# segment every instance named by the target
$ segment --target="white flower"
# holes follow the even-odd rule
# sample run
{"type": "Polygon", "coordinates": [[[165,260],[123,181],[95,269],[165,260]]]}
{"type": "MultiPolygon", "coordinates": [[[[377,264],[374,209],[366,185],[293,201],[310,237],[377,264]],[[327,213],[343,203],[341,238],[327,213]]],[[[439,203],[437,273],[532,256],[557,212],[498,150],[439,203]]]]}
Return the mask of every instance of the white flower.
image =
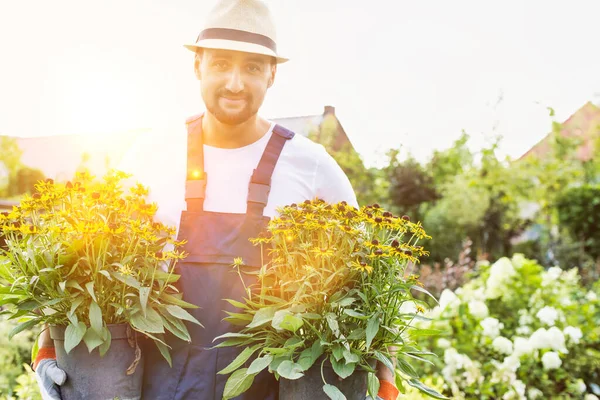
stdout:
{"type": "Polygon", "coordinates": [[[598,298],[597,294],[595,292],[591,291],[590,291],[586,294],[585,299],[591,302],[596,301],[598,298]]]}
{"type": "Polygon", "coordinates": [[[550,344],[551,349],[559,351],[563,353],[568,353],[565,344],[565,339],[564,335],[562,331],[556,327],[551,327],[547,332],[550,344]]]}
{"type": "Polygon", "coordinates": [[[493,264],[490,269],[490,275],[486,282],[486,297],[489,299],[494,299],[500,297],[504,293],[503,287],[516,273],[516,272],[510,260],[506,257],[502,257],[493,264]]]}
{"type": "Polygon", "coordinates": [[[513,354],[505,358],[502,363],[501,368],[512,372],[516,372],[520,366],[520,362],[519,357],[513,354]]]}
{"type": "Polygon", "coordinates": [[[521,327],[517,327],[516,332],[517,334],[522,335],[529,335],[531,332],[531,328],[528,326],[519,326],[521,327]]]}
{"type": "Polygon", "coordinates": [[[512,354],[513,350],[513,346],[512,342],[508,339],[502,336],[499,336],[494,339],[492,343],[492,347],[497,351],[503,354],[507,354],[508,355],[512,354]]]}
{"type": "Polygon", "coordinates": [[[551,348],[550,337],[546,329],[540,328],[533,333],[529,339],[529,343],[532,349],[542,349],[551,348]]]}
{"type": "Polygon", "coordinates": [[[439,302],[439,306],[442,311],[448,307],[452,309],[457,309],[460,304],[460,300],[456,295],[455,293],[448,289],[444,289],[440,296],[439,302]]]}
{"type": "Polygon", "coordinates": [[[529,399],[534,400],[539,397],[541,397],[543,396],[543,392],[536,388],[530,388],[528,391],[528,395],[529,399]]]}
{"type": "Polygon", "coordinates": [[[528,339],[521,337],[515,337],[514,340],[514,355],[518,357],[522,355],[527,355],[532,353],[533,349],[528,339]]]}
{"type": "Polygon", "coordinates": [[[544,287],[548,286],[555,282],[560,278],[563,271],[560,267],[552,267],[542,273],[542,281],[541,286],[544,287]]]}
{"type": "Polygon", "coordinates": [[[564,334],[570,338],[573,343],[578,344],[583,336],[581,329],[577,327],[567,326],[563,331],[564,334]]]}
{"type": "Polygon", "coordinates": [[[558,353],[550,351],[551,352],[546,352],[542,357],[542,361],[544,369],[548,370],[552,369],[556,369],[560,367],[562,364],[562,362],[560,358],[558,353]]]}
{"type": "Polygon", "coordinates": [[[482,319],[486,318],[489,314],[489,312],[488,308],[484,302],[476,300],[473,300],[468,303],[468,307],[469,313],[478,319],[482,319]]]}
{"type": "Polygon", "coordinates": [[[528,310],[522,309],[518,311],[520,316],[519,319],[519,324],[522,325],[528,325],[534,322],[533,316],[529,315],[528,310]]]}
{"type": "Polygon", "coordinates": [[[582,379],[578,379],[576,382],[577,387],[576,387],[578,394],[582,394],[586,392],[587,387],[583,380],[582,379]]]}
{"type": "Polygon", "coordinates": [[[527,259],[525,258],[523,254],[519,253],[515,253],[512,258],[511,260],[512,264],[515,268],[520,269],[525,263],[527,259]]]}
{"type": "Polygon", "coordinates": [[[587,394],[584,396],[584,400],[599,400],[599,398],[593,394],[587,394]]]}
{"type": "Polygon", "coordinates": [[[451,346],[451,342],[448,340],[444,338],[439,338],[437,341],[437,346],[440,348],[445,349],[450,347],[451,346]]]}
{"type": "Polygon", "coordinates": [[[542,322],[546,324],[546,325],[553,326],[555,323],[556,319],[558,319],[558,312],[555,308],[547,306],[546,306],[537,312],[536,317],[542,322]]]}
{"type": "Polygon", "coordinates": [[[519,396],[520,399],[524,399],[525,397],[525,393],[526,385],[520,380],[515,380],[512,385],[512,386],[515,391],[519,396]]]}
{"type": "Polygon", "coordinates": [[[500,331],[504,326],[504,324],[499,322],[496,318],[491,317],[487,317],[483,321],[479,322],[483,329],[483,335],[489,337],[493,339],[500,335],[500,331]]]}

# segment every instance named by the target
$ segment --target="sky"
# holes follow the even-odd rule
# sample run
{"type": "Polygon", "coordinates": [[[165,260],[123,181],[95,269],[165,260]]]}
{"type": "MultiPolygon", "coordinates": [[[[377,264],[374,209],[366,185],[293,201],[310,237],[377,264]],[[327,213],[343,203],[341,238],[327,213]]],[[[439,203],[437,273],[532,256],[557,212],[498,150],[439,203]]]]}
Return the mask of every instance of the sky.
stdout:
{"type": "MultiPolygon", "coordinates": [[[[291,61],[279,67],[276,81],[260,112],[266,118],[319,114],[327,104],[332,106],[355,147],[370,166],[382,163],[386,149],[401,147],[423,161],[436,149],[445,149],[465,131],[471,135],[474,150],[485,145],[497,135],[502,135],[501,154],[517,158],[552,129],[547,107],[553,107],[560,122],[589,101],[600,104],[600,55],[597,29],[600,1],[512,0],[498,1],[464,0],[435,0],[423,2],[396,0],[270,0],[270,6],[278,27],[278,47],[291,61]]],[[[195,40],[214,1],[202,0],[107,0],[93,2],[81,0],[0,0],[0,134],[16,136],[41,136],[73,133],[99,135],[141,128],[184,129],[184,119],[203,110],[198,83],[193,74],[193,54],[182,46],[195,40]]]]}

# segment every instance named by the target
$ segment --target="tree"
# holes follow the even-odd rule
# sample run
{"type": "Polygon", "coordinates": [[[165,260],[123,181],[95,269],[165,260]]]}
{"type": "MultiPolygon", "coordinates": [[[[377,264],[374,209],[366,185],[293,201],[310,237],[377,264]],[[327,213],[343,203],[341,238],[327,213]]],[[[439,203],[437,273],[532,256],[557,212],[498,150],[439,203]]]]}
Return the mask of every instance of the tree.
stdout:
{"type": "Polygon", "coordinates": [[[19,146],[16,139],[8,136],[0,136],[0,164],[3,164],[6,170],[8,179],[0,188],[0,197],[11,197],[16,195],[16,187],[14,184],[18,171],[22,166],[21,161],[22,151],[19,146]]]}

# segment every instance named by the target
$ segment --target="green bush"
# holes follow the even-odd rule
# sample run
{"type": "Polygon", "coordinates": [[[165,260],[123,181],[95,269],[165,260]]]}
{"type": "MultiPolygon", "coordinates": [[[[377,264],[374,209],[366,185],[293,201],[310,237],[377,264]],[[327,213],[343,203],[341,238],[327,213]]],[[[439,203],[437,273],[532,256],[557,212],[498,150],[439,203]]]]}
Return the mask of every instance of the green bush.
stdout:
{"type": "Polygon", "coordinates": [[[27,364],[31,362],[31,351],[37,332],[33,331],[25,331],[15,336],[9,341],[8,336],[9,332],[19,324],[13,320],[8,320],[5,315],[0,315],[0,396],[14,396],[17,384],[17,378],[24,373],[23,364],[27,364]]]}
{"type": "Polygon", "coordinates": [[[560,226],[565,228],[573,237],[581,241],[585,252],[595,259],[600,258],[600,185],[583,185],[585,186],[575,187],[566,191],[558,198],[556,206],[558,211],[559,221],[560,226]]]}
{"type": "Polygon", "coordinates": [[[536,262],[519,254],[510,259],[505,257],[492,264],[480,262],[477,276],[456,291],[445,290],[440,297],[440,305],[428,313],[433,322],[425,324],[446,333],[441,337],[423,339],[422,347],[430,349],[441,357],[432,361],[437,365],[423,371],[433,379],[440,377],[436,371],[441,370],[444,383],[444,393],[455,399],[467,398],[488,399],[582,399],[587,392],[589,399],[596,390],[600,394],[600,327],[600,286],[597,282],[590,292],[581,286],[577,269],[563,270],[555,266],[546,270],[536,262]]]}

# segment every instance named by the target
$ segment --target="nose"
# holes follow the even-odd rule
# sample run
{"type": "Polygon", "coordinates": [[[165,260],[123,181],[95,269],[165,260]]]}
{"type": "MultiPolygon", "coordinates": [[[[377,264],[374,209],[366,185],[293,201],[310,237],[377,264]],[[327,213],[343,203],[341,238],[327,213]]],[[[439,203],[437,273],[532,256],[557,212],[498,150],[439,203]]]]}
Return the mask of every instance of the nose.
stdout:
{"type": "Polygon", "coordinates": [[[226,85],[226,89],[232,93],[238,93],[244,90],[244,85],[239,67],[236,67],[232,69],[230,74],[226,85]]]}

